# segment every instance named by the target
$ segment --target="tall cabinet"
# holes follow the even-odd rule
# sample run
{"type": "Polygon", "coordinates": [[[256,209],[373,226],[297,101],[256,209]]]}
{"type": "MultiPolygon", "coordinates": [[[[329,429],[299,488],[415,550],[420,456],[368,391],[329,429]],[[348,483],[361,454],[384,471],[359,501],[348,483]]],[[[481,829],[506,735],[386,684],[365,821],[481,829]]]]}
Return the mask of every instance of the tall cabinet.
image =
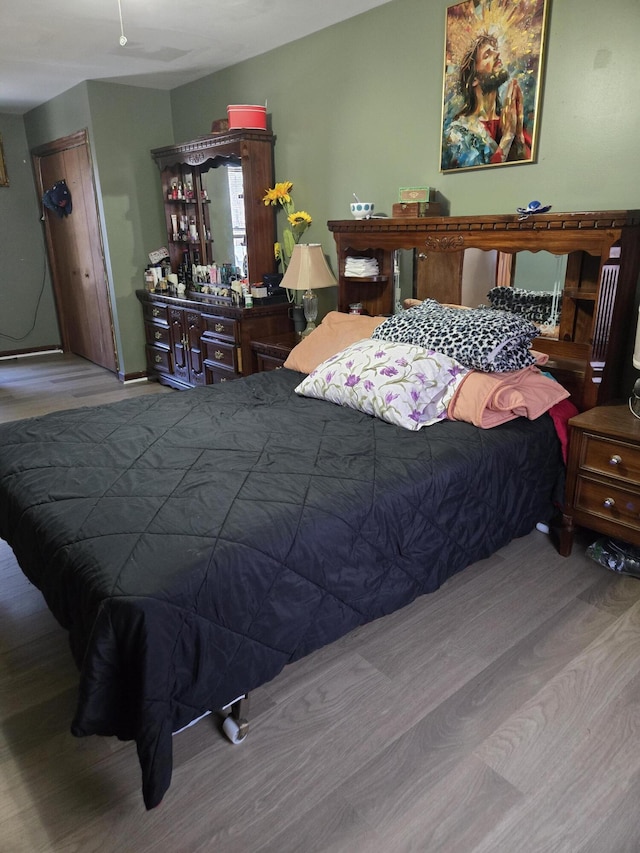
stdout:
{"type": "Polygon", "coordinates": [[[175,274],[187,255],[189,263],[211,264],[233,262],[227,245],[220,249],[221,238],[215,227],[216,220],[225,234],[231,227],[228,196],[226,192],[226,167],[237,167],[242,207],[240,214],[243,219],[246,241],[247,277],[251,283],[261,282],[263,274],[275,272],[274,243],[277,234],[273,207],[264,205],[262,198],[273,181],[273,135],[267,131],[240,129],[206,136],[181,144],[155,149],[150,153],[160,170],[167,234],[167,243],[172,270],[175,274]],[[221,192],[207,188],[218,184],[221,192]]]}
{"type": "MultiPolygon", "coordinates": [[[[210,135],[186,143],[153,150],[151,154],[160,169],[161,183],[171,267],[175,274],[184,263],[205,265],[233,263],[232,251],[242,249],[246,268],[240,271],[250,283],[261,283],[263,275],[275,272],[274,242],[276,238],[275,209],[262,202],[266,190],[273,185],[273,136],[267,131],[241,129],[210,135]],[[229,219],[235,198],[234,223],[229,219]],[[233,170],[233,184],[228,179],[230,166],[233,170]]],[[[236,304],[228,297],[190,291],[180,297],[139,289],[137,296],[142,306],[145,330],[147,371],[150,378],[179,389],[228,381],[250,374],[254,369],[252,343],[274,335],[286,335],[292,328],[288,304],[255,303],[250,309],[236,304]]]]}

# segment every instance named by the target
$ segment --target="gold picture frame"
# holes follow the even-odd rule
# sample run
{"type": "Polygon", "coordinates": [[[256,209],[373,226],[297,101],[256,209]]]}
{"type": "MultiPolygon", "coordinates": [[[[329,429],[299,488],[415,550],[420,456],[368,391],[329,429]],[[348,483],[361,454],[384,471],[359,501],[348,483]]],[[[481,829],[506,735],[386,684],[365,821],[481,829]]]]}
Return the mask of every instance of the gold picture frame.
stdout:
{"type": "Polygon", "coordinates": [[[9,187],[9,181],[6,169],[2,139],[0,134],[0,187],[4,186],[9,187]]]}
{"type": "Polygon", "coordinates": [[[446,8],[445,59],[444,67],[440,172],[447,172],[535,162],[539,120],[544,48],[549,0],[464,0],[446,8]]]}

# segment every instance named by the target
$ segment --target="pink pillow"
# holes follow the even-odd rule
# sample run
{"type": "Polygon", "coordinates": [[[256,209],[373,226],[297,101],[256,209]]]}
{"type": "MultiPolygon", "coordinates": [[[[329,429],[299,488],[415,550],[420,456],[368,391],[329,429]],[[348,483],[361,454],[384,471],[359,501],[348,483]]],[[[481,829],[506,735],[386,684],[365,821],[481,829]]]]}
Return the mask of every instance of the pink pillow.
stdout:
{"type": "Polygon", "coordinates": [[[295,346],[284,363],[284,367],[306,373],[310,373],[323,362],[356,342],[370,337],[376,327],[384,321],[384,316],[372,317],[364,315],[353,315],[336,311],[332,311],[327,314],[317,328],[295,346]]]}

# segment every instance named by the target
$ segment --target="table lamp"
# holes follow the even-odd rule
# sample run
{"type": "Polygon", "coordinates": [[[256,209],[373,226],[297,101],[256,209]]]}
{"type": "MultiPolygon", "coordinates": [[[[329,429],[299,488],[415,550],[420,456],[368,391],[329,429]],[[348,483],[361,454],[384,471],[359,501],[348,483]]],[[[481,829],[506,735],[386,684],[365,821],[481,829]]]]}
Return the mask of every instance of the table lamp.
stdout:
{"type": "Polygon", "coordinates": [[[307,326],[302,333],[303,337],[309,334],[315,327],[318,309],[318,299],[313,289],[335,286],[337,282],[326,261],[321,244],[295,244],[290,261],[281,283],[281,287],[292,290],[304,291],[302,301],[307,326]]]}

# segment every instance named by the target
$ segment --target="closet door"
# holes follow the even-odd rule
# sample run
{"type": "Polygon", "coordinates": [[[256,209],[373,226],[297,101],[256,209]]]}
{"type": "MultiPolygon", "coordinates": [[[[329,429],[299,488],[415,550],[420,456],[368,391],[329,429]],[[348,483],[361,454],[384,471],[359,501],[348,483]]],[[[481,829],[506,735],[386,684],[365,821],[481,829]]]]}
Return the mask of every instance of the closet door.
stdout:
{"type": "Polygon", "coordinates": [[[63,348],[116,373],[117,363],[111,310],[88,141],[84,131],[39,147],[33,153],[33,163],[40,197],[61,179],[65,180],[71,194],[72,212],[67,216],[58,216],[55,212],[43,207],[46,237],[63,348]]]}

